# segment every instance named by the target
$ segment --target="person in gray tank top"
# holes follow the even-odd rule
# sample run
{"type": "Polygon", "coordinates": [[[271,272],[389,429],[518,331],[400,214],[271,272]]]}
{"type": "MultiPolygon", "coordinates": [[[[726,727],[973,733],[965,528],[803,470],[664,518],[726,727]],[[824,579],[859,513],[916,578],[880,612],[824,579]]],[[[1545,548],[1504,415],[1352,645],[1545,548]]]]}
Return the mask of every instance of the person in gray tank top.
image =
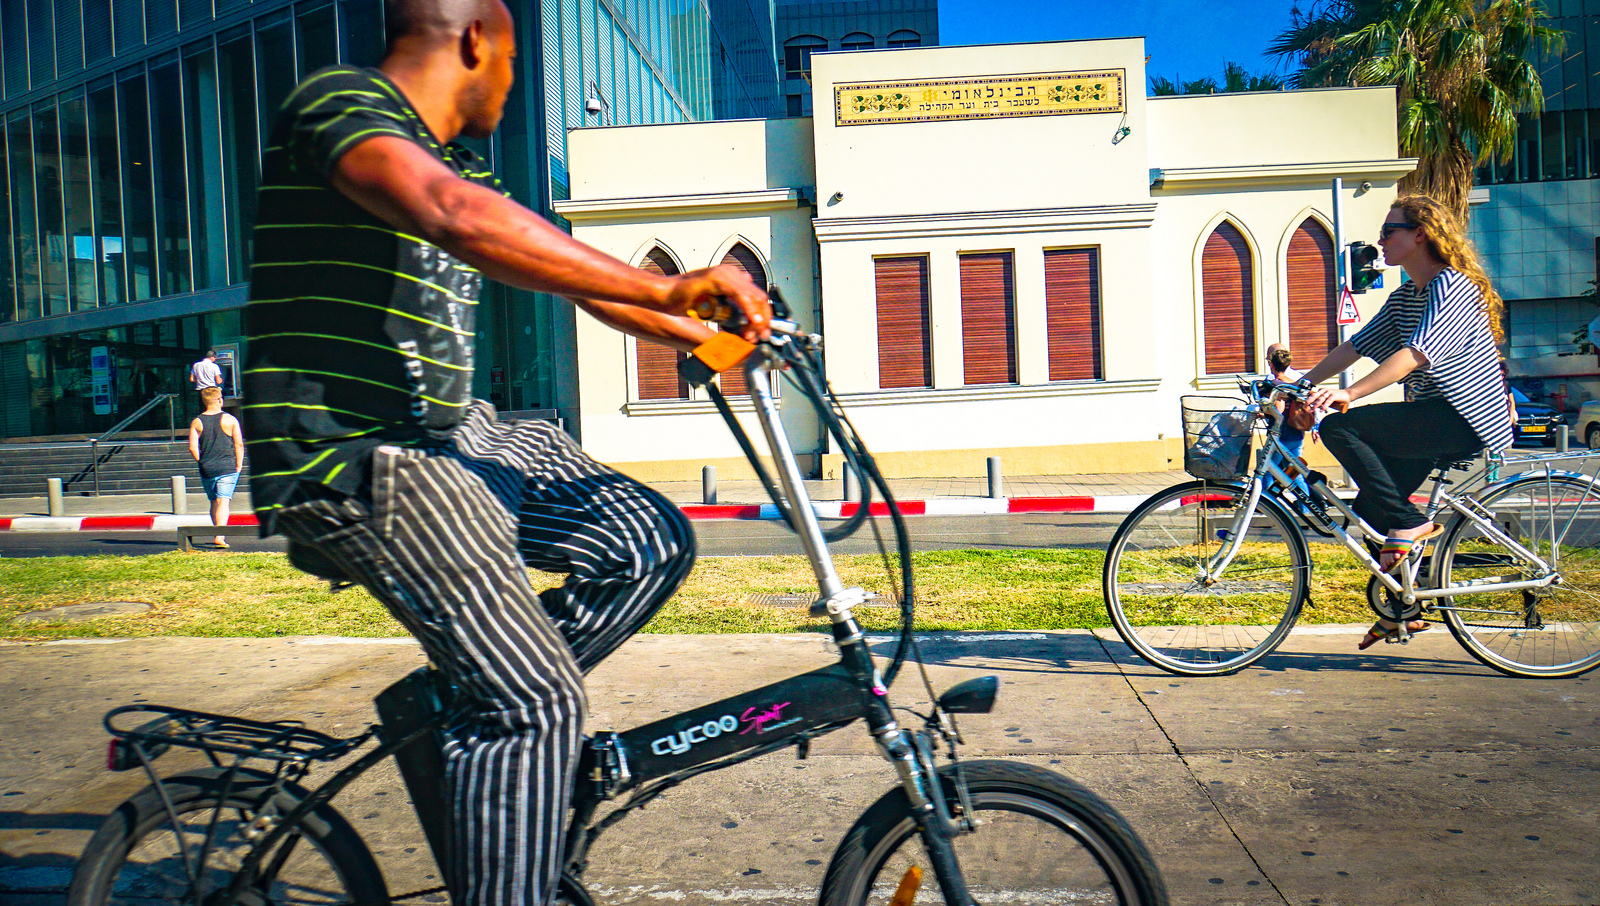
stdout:
{"type": "MultiPolygon", "coordinates": [[[[228,523],[231,500],[244,463],[245,445],[239,420],[223,411],[221,390],[217,387],[206,387],[199,394],[206,409],[190,424],[189,449],[198,464],[203,486],[210,502],[210,513],[213,525],[222,526],[228,523]]],[[[222,534],[213,538],[216,548],[225,548],[229,546],[222,534]]]]}

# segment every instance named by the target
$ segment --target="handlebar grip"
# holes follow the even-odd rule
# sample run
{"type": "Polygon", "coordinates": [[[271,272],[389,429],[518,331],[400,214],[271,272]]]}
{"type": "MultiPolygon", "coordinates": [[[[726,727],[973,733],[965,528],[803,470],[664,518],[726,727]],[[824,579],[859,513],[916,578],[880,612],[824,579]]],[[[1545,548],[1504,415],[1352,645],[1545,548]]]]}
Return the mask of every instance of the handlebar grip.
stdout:
{"type": "Polygon", "coordinates": [[[690,307],[689,314],[700,320],[718,324],[723,331],[741,332],[747,323],[744,313],[723,296],[701,298],[690,307]]]}
{"type": "Polygon", "coordinates": [[[699,299],[690,307],[689,314],[702,321],[721,321],[732,315],[736,310],[725,298],[719,296],[699,299]]]}

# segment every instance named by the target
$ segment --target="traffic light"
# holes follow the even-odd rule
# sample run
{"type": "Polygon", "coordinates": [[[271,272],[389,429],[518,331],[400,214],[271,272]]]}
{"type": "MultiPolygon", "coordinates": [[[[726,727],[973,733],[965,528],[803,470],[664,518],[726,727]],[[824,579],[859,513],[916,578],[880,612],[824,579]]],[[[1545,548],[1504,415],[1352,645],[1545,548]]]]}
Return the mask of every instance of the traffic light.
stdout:
{"type": "Polygon", "coordinates": [[[1382,288],[1382,269],[1375,264],[1380,254],[1379,249],[1364,242],[1356,241],[1349,244],[1351,269],[1350,280],[1350,288],[1353,293],[1363,293],[1372,288],[1382,288]]]}

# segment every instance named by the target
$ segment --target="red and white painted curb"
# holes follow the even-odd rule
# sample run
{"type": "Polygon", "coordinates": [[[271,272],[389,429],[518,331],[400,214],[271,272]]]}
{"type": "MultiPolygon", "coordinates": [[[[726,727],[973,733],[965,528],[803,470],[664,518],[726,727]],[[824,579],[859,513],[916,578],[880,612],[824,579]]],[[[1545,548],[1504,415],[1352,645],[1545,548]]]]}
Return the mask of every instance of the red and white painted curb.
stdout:
{"type": "MultiPolygon", "coordinates": [[[[940,498],[899,501],[901,511],[907,516],[940,515],[986,515],[1018,513],[1126,513],[1149,495],[1082,496],[994,498],[940,498]]],[[[180,526],[211,524],[208,516],[202,515],[183,516],[144,514],[70,517],[0,516],[0,531],[22,532],[125,531],[150,531],[173,530],[180,526]]],[[[680,508],[691,520],[774,520],[780,517],[777,508],[770,504],[684,505],[680,508]]],[[[843,518],[854,514],[860,504],[837,501],[820,501],[812,505],[819,518],[843,518]]],[[[258,522],[252,514],[230,516],[229,525],[254,525],[258,522]]],[[[871,515],[888,515],[882,501],[870,504],[871,515]]]]}
{"type": "MultiPolygon", "coordinates": [[[[1022,497],[1008,498],[939,498],[897,501],[902,513],[908,516],[983,515],[1018,513],[1122,513],[1130,511],[1149,495],[1103,495],[1097,496],[1022,497]]],[[[741,505],[684,505],[680,507],[690,519],[778,519],[780,514],[773,504],[745,504],[741,505]]],[[[813,502],[813,510],[820,518],[841,518],[854,515],[860,504],[838,501],[813,502]]],[[[868,505],[871,515],[887,515],[887,506],[880,501],[868,505]]]]}
{"type": "MultiPolygon", "coordinates": [[[[188,525],[212,525],[209,516],[203,515],[182,516],[146,514],[129,514],[74,517],[40,517],[34,516],[6,517],[0,516],[0,531],[38,532],[109,531],[130,531],[171,530],[188,525]]],[[[257,520],[252,514],[230,516],[228,525],[257,525],[257,520]]]]}

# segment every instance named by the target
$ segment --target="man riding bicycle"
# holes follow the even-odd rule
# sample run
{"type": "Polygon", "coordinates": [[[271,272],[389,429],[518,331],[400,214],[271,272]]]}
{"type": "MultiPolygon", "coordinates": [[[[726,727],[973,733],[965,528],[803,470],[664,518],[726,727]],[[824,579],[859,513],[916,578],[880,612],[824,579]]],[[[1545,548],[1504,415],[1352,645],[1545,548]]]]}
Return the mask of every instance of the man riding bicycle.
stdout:
{"type": "Polygon", "coordinates": [[[387,54],[377,69],[333,66],[306,77],[280,110],[265,151],[246,332],[249,342],[244,378],[254,504],[265,535],[287,535],[293,562],[358,580],[418,638],[431,658],[476,706],[467,723],[452,729],[446,745],[447,782],[456,816],[448,878],[457,906],[541,905],[554,894],[561,861],[561,837],[585,706],[581,677],[647,621],[683,580],[693,560],[693,533],[681,513],[659,494],[584,455],[566,434],[543,422],[499,423],[492,407],[471,398],[475,308],[484,276],[524,289],[564,295],[606,324],[642,338],[690,350],[713,333],[684,315],[696,301],[726,296],[747,318],[746,339],[765,337],[771,312],[764,294],[734,269],[712,268],[669,278],[645,273],[579,243],[504,194],[483,160],[453,141],[457,136],[487,137],[498,125],[513,78],[515,47],[512,15],[501,0],[387,0],[387,54]],[[569,574],[563,585],[535,595],[524,565],[569,574]]]}

